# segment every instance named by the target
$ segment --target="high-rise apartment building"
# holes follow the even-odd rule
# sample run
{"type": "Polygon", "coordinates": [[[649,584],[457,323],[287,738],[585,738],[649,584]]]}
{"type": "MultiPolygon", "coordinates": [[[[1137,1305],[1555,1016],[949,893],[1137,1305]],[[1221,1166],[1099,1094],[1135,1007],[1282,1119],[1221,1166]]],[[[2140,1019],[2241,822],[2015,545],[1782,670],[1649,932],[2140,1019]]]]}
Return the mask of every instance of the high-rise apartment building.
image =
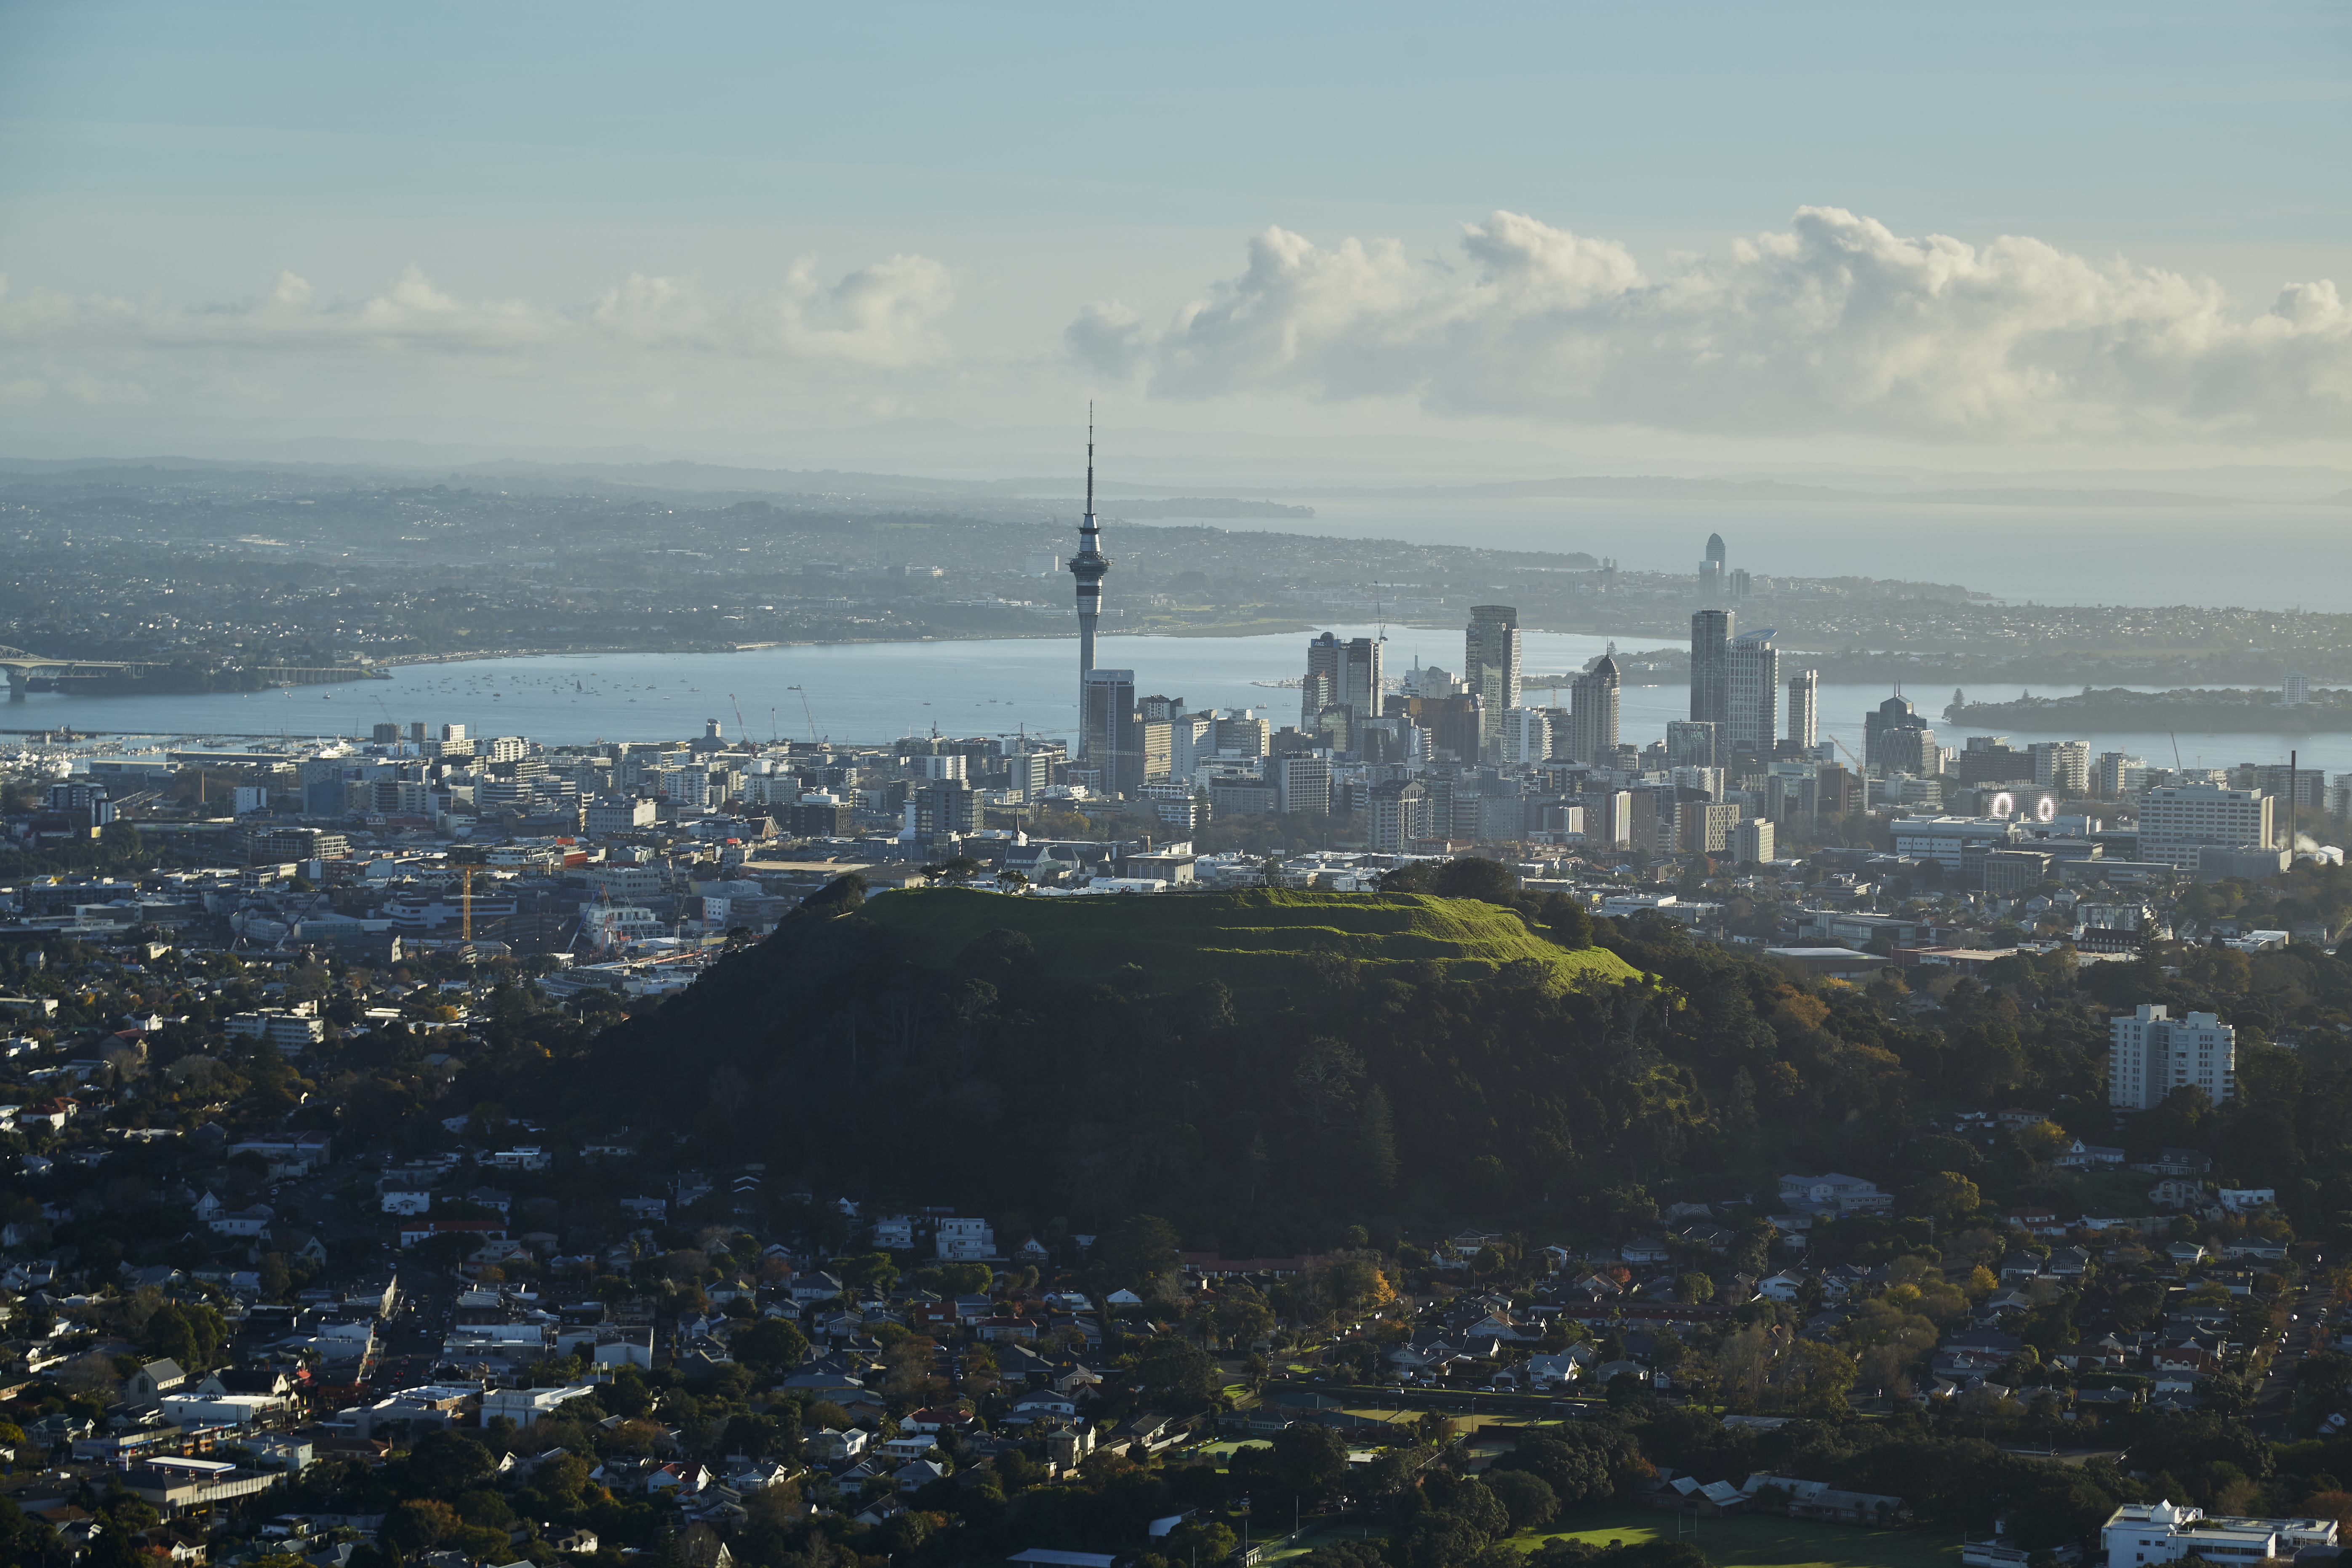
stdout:
{"type": "Polygon", "coordinates": [[[2234,1027],[2220,1023],[2216,1015],[2192,1012],[2181,1020],[2170,1020],[2166,1005],[2140,1005],[2130,1017],[2116,1016],[2110,1021],[2111,1045],[2108,1067],[2110,1105],[2121,1110],[2144,1110],[2158,1107],[2176,1089],[2190,1086],[2203,1090],[2211,1104],[2220,1105],[2234,1098],[2234,1027]]]}
{"type": "Polygon", "coordinates": [[[1089,768],[1100,771],[1106,794],[1118,795],[1127,793],[1145,783],[1136,732],[1134,671],[1130,669],[1089,669],[1082,677],[1080,758],[1089,768]]]}
{"type": "Polygon", "coordinates": [[[1752,818],[1740,821],[1732,834],[1732,857],[1743,864],[1769,862],[1774,858],[1776,845],[1776,826],[1769,820],[1752,818]]]}
{"type": "Polygon", "coordinates": [[[2282,690],[2282,705],[2289,707],[2305,706],[2309,700],[2309,686],[2307,675],[2300,669],[2290,669],[2284,676],[2282,690]]]}
{"type": "Polygon", "coordinates": [[[1323,715],[1328,707],[1339,706],[1350,710],[1346,729],[1382,714],[1382,649],[1380,638],[1358,637],[1343,642],[1327,631],[1308,643],[1307,672],[1302,682],[1300,730],[1312,733],[1323,725],[1323,715]]]}
{"type": "Polygon", "coordinates": [[[2117,751],[2101,754],[2097,762],[2095,773],[2096,792],[2102,798],[2116,799],[2142,788],[2149,767],[2145,760],[2117,751]]]}
{"type": "Polygon", "coordinates": [[[1728,726],[1730,705],[1730,646],[1735,628],[1735,614],[1727,610],[1700,610],[1691,617],[1690,684],[1690,720],[1728,726]]]}
{"type": "Polygon", "coordinates": [[[1333,810],[1331,766],[1326,758],[1308,755],[1292,755],[1270,759],[1265,767],[1265,779],[1276,789],[1276,811],[1285,815],[1301,814],[1328,815],[1333,810]]]}
{"type": "Polygon", "coordinates": [[[2145,792],[2140,802],[2138,858],[2193,872],[2198,868],[2201,847],[2269,847],[2273,841],[2273,800],[2260,790],[2233,790],[2209,784],[2160,786],[2145,792]]]}
{"type": "Polygon", "coordinates": [[[1599,764],[1609,759],[1619,743],[1622,683],[1619,668],[1612,658],[1604,654],[1592,667],[1571,680],[1570,717],[1565,737],[1555,736],[1552,754],[1590,764],[1599,764]]]}
{"type": "Polygon", "coordinates": [[[1518,707],[1522,670],[1518,616],[1515,607],[1490,605],[1473,607],[1465,634],[1465,686],[1480,701],[1479,747],[1482,759],[1499,754],[1505,716],[1518,707]]]}
{"type": "Polygon", "coordinates": [[[2034,769],[2035,786],[2063,792],[2070,798],[2078,798],[2089,793],[2091,755],[2086,742],[2077,741],[2035,742],[2029,748],[2034,769]]]}
{"type": "Polygon", "coordinates": [[[1786,738],[1800,750],[1810,751],[1818,744],[1819,700],[1819,677],[1817,669],[1806,669],[1790,677],[1787,684],[1786,738]]]}
{"type": "Polygon", "coordinates": [[[1532,763],[1546,760],[1551,755],[1551,727],[1547,710],[1522,706],[1514,709],[1505,716],[1502,739],[1502,761],[1513,763],[1532,763]]]}
{"type": "Polygon", "coordinates": [[[1738,637],[1727,650],[1727,710],[1726,739],[1732,752],[1748,752],[1769,757],[1778,734],[1778,710],[1780,690],[1779,653],[1772,640],[1775,630],[1767,628],[1738,637]]]}
{"type": "Polygon", "coordinates": [[[1388,781],[1372,786],[1367,803],[1367,843],[1371,851],[1390,854],[1405,852],[1414,841],[1430,837],[1431,816],[1430,793],[1427,784],[1417,779],[1388,781]]]}

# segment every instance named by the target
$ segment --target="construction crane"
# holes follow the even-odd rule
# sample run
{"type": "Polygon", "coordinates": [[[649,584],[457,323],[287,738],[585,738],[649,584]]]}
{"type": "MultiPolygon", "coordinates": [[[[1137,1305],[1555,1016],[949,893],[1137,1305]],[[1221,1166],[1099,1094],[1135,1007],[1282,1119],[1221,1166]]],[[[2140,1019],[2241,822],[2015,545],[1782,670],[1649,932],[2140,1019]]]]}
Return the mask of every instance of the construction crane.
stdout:
{"type": "Polygon", "coordinates": [[[1854,753],[1836,734],[1831,733],[1829,737],[1832,742],[1853,763],[1856,773],[1866,773],[1866,769],[1861,758],[1854,753]]]}
{"type": "Polygon", "coordinates": [[[749,743],[748,725],[745,721],[736,694],[730,692],[729,696],[738,721],[738,728],[739,739],[744,742],[749,743]]]}
{"type": "Polygon", "coordinates": [[[804,687],[797,684],[786,687],[801,693],[809,730],[809,736],[812,743],[817,743],[819,739],[804,687]]]}
{"type": "Polygon", "coordinates": [[[473,898],[473,881],[476,868],[471,863],[460,865],[461,887],[461,943],[470,945],[472,942],[473,898]]]}

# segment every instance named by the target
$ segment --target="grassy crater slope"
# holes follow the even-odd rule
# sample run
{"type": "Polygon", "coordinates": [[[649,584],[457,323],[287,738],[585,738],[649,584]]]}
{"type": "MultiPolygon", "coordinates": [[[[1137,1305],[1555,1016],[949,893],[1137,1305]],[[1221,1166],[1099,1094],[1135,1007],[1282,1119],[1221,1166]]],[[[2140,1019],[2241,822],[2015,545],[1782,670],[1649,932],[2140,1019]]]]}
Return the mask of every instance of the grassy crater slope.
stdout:
{"type": "Polygon", "coordinates": [[[1154,991],[1174,990],[1213,977],[1238,994],[1307,983],[1306,963],[1318,953],[1387,967],[1432,963],[1447,980],[1477,981],[1523,960],[1541,965],[1563,986],[1614,983],[1639,977],[1633,965],[1603,948],[1566,951],[1534,931],[1512,910],[1481,901],[1403,893],[1355,894],[1265,889],[1187,895],[1024,898],[963,889],[896,890],[869,900],[863,912],[877,924],[914,940],[907,945],[915,962],[944,966],[973,939],[996,929],[1016,931],[1031,940],[1045,974],[1065,983],[1099,982],[1130,963],[1140,967],[1154,991]]]}

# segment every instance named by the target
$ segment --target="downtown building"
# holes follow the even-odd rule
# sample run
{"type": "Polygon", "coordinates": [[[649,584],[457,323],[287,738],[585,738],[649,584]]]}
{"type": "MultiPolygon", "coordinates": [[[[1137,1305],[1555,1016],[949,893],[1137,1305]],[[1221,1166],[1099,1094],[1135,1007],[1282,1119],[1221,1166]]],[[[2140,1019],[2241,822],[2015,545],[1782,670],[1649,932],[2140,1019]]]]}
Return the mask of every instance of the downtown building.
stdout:
{"type": "Polygon", "coordinates": [[[2202,849],[2268,848],[2274,842],[2273,800],[2260,790],[2235,790],[2207,784],[2160,786],[2146,791],[2138,804],[2139,859],[2192,872],[2199,869],[2202,849]]]}
{"type": "Polygon", "coordinates": [[[1478,756],[1475,760],[1494,760],[1501,754],[1505,716],[1518,706],[1522,674],[1521,649],[1517,611],[1513,606],[1474,605],[1465,633],[1465,685],[1479,703],[1478,756]]]}

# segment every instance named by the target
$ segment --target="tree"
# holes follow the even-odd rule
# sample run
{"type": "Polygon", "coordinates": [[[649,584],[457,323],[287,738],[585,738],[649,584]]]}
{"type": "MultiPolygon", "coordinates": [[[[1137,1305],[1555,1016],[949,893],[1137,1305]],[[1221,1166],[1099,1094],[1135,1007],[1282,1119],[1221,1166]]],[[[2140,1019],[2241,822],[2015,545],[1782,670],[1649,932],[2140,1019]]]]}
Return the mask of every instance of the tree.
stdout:
{"type": "Polygon", "coordinates": [[[1157,1337],[1149,1342],[1134,1368],[1148,1398],[1161,1402],[1181,1412],[1197,1410],[1215,1396],[1219,1388],[1218,1366],[1205,1352],[1188,1342],[1171,1337],[1157,1337]]]}
{"type": "Polygon", "coordinates": [[[1356,1086],[1366,1075],[1361,1057],[1353,1047],[1338,1039],[1323,1037],[1309,1041],[1290,1074],[1294,1106],[1304,1119],[1310,1133],[1320,1138],[1358,1105],[1356,1086]]]}
{"type": "Polygon", "coordinates": [[[494,1471],[489,1451],[475,1438],[446,1429],[427,1435],[415,1445],[406,1462],[406,1477],[415,1488],[436,1496],[457,1496],[478,1483],[487,1482],[494,1471]]]}
{"type": "Polygon", "coordinates": [[[833,1271],[847,1287],[857,1288],[875,1286],[887,1291],[896,1284],[899,1271],[888,1252],[877,1251],[853,1258],[845,1257],[834,1259],[833,1271]]]}
{"type": "Polygon", "coordinates": [[[765,1318],[735,1331],[729,1339],[730,1349],[739,1363],[765,1372],[797,1365],[806,1356],[810,1343],[797,1327],[782,1318],[765,1318]]]}
{"type": "Polygon", "coordinates": [[[1488,1476],[1486,1485],[1505,1510],[1514,1532],[1539,1528],[1551,1522],[1559,1514],[1559,1500],[1549,1484],[1534,1474],[1524,1470],[1496,1470],[1488,1476]]]}
{"type": "Polygon", "coordinates": [[[428,1499],[410,1499],[390,1510],[378,1532],[382,1542],[407,1553],[426,1551],[461,1527],[461,1522],[456,1510],[447,1503],[428,1499]]]}
{"type": "Polygon", "coordinates": [[[1442,898],[1476,900],[1508,907],[1517,903],[1519,888],[1518,878],[1507,868],[1498,862],[1474,856],[1465,856],[1442,863],[1433,876],[1433,891],[1442,898]]]}
{"type": "Polygon", "coordinates": [[[1547,925],[1553,941],[1562,947],[1573,950],[1589,949],[1594,942],[1594,925],[1589,910],[1580,901],[1562,895],[1556,895],[1545,904],[1547,925]]]}
{"type": "Polygon", "coordinates": [[[1386,1091],[1376,1083],[1364,1091],[1360,1107],[1357,1131],[1357,1172],[1366,1196],[1384,1195],[1395,1187],[1399,1169],[1391,1105],[1386,1091]]]}
{"type": "Polygon", "coordinates": [[[2019,1143],[2030,1156],[2039,1162],[2047,1163],[2065,1149],[2070,1142],[2068,1134],[2055,1123],[2043,1119],[2021,1129],[2016,1135],[2019,1143]]]}
{"type": "Polygon", "coordinates": [[[1280,1489],[1307,1500],[1318,1499],[1345,1476],[1349,1452],[1343,1440],[1329,1427],[1301,1423],[1285,1428],[1275,1436],[1271,1447],[1271,1478],[1280,1489]]]}
{"type": "Polygon", "coordinates": [[[1098,1238],[1092,1250],[1093,1264],[1107,1284],[1114,1288],[1131,1288],[1143,1294],[1177,1267],[1178,1237],[1172,1225],[1150,1214],[1136,1214],[1124,1218],[1098,1238]]]}
{"type": "Polygon", "coordinates": [[[1965,1175],[1944,1170],[1932,1175],[1920,1184],[1915,1198],[1916,1210],[1949,1220],[1955,1220],[1975,1213],[1982,1205],[1978,1186],[1965,1175]]]}

